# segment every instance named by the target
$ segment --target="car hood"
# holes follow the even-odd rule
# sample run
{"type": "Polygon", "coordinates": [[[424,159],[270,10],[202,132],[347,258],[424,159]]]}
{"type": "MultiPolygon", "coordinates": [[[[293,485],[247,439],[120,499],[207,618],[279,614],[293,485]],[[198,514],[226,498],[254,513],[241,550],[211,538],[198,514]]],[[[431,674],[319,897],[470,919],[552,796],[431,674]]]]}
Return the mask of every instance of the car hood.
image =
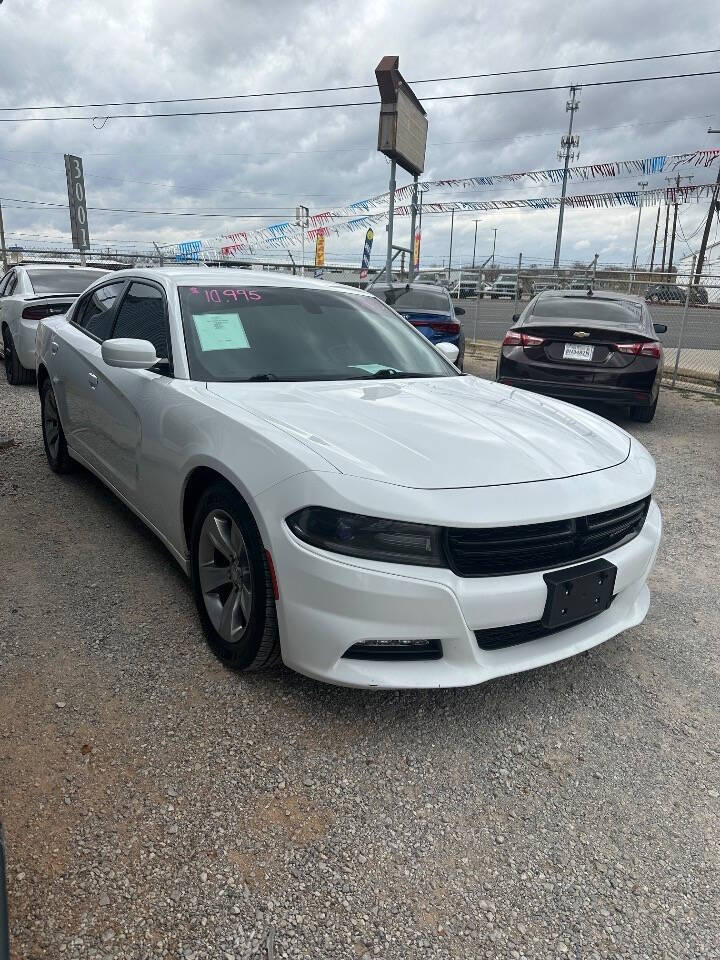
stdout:
{"type": "Polygon", "coordinates": [[[626,460],[630,449],[630,435],[602,418],[558,401],[469,376],[380,382],[244,383],[208,383],[208,390],[282,429],[310,447],[342,473],[413,488],[436,489],[495,486],[557,479],[610,468],[626,460]]]}

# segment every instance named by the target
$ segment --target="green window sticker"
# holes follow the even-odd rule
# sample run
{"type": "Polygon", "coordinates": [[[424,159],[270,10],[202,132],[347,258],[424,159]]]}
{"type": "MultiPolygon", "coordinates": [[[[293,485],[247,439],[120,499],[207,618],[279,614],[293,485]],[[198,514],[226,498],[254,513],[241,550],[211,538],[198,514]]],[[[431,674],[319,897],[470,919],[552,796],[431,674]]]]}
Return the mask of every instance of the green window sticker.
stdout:
{"type": "Polygon", "coordinates": [[[250,347],[249,341],[238,313],[204,313],[200,314],[191,314],[200,343],[201,351],[206,352],[221,350],[246,349],[250,347]]]}

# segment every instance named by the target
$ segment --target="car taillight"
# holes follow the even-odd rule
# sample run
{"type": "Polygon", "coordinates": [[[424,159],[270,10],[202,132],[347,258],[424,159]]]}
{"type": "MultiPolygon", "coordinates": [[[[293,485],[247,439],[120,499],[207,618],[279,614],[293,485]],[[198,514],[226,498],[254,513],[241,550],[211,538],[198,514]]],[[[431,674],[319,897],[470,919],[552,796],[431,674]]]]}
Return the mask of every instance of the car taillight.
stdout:
{"type": "Polygon", "coordinates": [[[661,355],[661,350],[659,342],[647,342],[621,343],[614,345],[614,349],[621,353],[636,355],[650,356],[659,359],[661,355]]]}
{"type": "Polygon", "coordinates": [[[531,335],[514,330],[508,330],[503,341],[503,346],[519,346],[536,346],[545,343],[544,338],[531,335]]]}
{"type": "Polygon", "coordinates": [[[459,322],[447,321],[410,320],[415,327],[428,327],[438,333],[453,335],[459,334],[461,328],[459,322]]]}
{"type": "Polygon", "coordinates": [[[44,305],[30,306],[23,309],[22,316],[23,319],[39,321],[49,316],[63,314],[69,309],[70,304],[54,304],[52,305],[44,305]]]}

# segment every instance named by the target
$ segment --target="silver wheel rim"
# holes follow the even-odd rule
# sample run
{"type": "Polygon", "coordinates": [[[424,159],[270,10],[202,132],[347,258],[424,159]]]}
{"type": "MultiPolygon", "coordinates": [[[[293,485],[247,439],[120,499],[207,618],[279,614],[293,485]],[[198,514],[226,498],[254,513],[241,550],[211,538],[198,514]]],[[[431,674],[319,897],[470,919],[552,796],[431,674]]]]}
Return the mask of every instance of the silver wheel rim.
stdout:
{"type": "Polygon", "coordinates": [[[60,435],[60,426],[56,403],[52,390],[48,390],[45,395],[44,412],[43,420],[46,443],[51,456],[53,460],[57,459],[59,449],[60,435]]]}
{"type": "Polygon", "coordinates": [[[204,521],[200,534],[198,550],[198,568],[200,585],[206,610],[212,624],[225,643],[236,644],[242,640],[248,630],[252,606],[253,587],[252,574],[247,547],[240,529],[231,516],[225,510],[215,509],[208,514],[204,521]]]}

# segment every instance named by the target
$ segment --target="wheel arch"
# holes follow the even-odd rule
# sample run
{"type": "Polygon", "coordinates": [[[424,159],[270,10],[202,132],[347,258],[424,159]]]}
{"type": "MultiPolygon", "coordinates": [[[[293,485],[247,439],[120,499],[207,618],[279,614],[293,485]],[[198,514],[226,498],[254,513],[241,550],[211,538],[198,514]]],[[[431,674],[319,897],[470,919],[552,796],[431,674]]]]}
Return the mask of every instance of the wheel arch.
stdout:
{"type": "Polygon", "coordinates": [[[181,500],[182,518],[182,530],[185,548],[189,555],[190,549],[190,535],[196,508],[205,490],[214,483],[223,483],[242,499],[250,514],[258,530],[262,543],[266,542],[263,526],[253,506],[252,499],[233,478],[229,476],[216,466],[207,464],[201,464],[194,466],[186,478],[183,488],[181,500]]]}

